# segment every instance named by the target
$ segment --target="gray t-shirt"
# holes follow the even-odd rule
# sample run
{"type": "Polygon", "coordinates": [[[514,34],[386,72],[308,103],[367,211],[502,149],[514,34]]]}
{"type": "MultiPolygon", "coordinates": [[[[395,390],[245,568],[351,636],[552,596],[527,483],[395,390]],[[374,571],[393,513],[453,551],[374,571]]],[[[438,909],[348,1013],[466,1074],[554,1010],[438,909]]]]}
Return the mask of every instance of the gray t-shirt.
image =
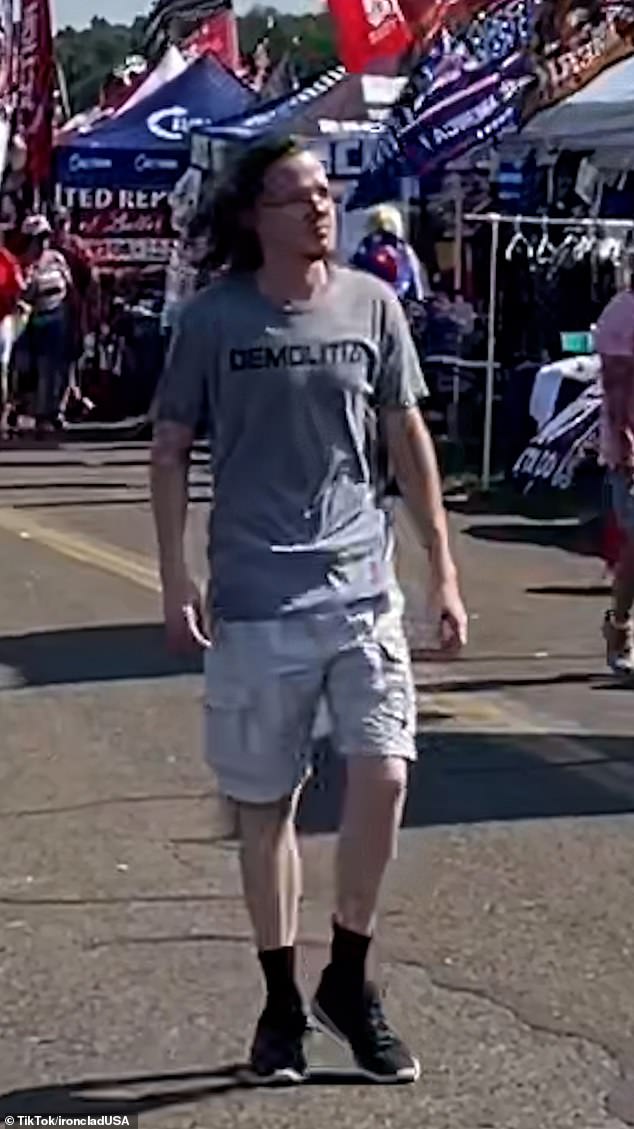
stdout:
{"type": "Polygon", "coordinates": [[[214,490],[209,539],[213,613],[224,620],[263,620],[294,612],[324,611],[385,595],[389,574],[389,521],[377,498],[373,476],[374,443],[369,438],[375,408],[413,406],[427,392],[401,304],[387,285],[364,273],[335,267],[328,289],[312,302],[277,307],[261,294],[253,276],[230,276],[200,292],[183,308],[154,404],[154,418],[197,427],[205,418],[210,437],[214,490]]]}

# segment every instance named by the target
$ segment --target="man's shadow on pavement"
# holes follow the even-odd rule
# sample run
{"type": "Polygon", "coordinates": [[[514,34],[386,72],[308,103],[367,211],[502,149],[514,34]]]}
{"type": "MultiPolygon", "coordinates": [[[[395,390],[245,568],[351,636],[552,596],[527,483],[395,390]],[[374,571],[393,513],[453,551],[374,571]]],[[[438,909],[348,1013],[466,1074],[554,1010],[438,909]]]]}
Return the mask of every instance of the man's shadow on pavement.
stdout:
{"type": "MultiPolygon", "coordinates": [[[[106,1115],[136,1117],[144,1113],[224,1096],[231,1092],[266,1091],[289,1088],[287,1084],[255,1083],[246,1079],[246,1064],[235,1063],[213,1069],[138,1076],[78,1080],[54,1085],[12,1090],[0,1095],[0,1121],[10,1116],[95,1117],[106,1115]]],[[[302,1085],[345,1086],[373,1084],[353,1069],[348,1072],[320,1067],[312,1069],[302,1085]]]]}
{"type": "MultiPolygon", "coordinates": [[[[631,814],[634,810],[634,746],[631,736],[603,734],[555,734],[528,732],[433,731],[434,717],[423,719],[418,741],[421,756],[412,767],[404,819],[404,829],[479,823],[631,814]]],[[[308,836],[336,832],[341,820],[345,769],[326,739],[316,744],[313,777],[302,797],[298,817],[299,831],[308,836]]]]}
{"type": "Polygon", "coordinates": [[[0,666],[15,672],[18,682],[27,686],[48,686],[165,678],[198,673],[202,670],[202,653],[195,652],[188,656],[174,656],[167,651],[163,626],[158,623],[131,623],[55,629],[0,637],[0,666]]]}

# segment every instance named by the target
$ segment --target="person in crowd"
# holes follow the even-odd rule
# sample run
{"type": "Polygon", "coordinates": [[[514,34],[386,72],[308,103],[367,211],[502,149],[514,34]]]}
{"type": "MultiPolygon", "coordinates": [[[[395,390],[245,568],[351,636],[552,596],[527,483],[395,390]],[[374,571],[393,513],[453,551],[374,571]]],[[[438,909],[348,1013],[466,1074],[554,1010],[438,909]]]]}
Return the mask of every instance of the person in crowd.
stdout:
{"type": "Polygon", "coordinates": [[[26,284],[25,299],[32,308],[27,333],[28,360],[33,376],[35,387],[33,410],[38,434],[49,432],[57,426],[60,406],[68,381],[71,351],[69,342],[67,310],[66,305],[72,289],[72,272],[65,256],[51,246],[52,229],[48,219],[43,214],[34,214],[25,219],[22,229],[26,242],[23,263],[26,284]]]}
{"type": "Polygon", "coordinates": [[[235,817],[240,839],[243,888],[266,986],[266,1002],[252,1043],[249,1076],[259,1081],[302,1082],[308,1070],[303,1043],[308,1023],[294,968],[302,871],[294,822],[300,795],[311,767],[311,733],[325,697],[333,726],[335,747],[346,763],[346,797],[338,850],[331,955],[312,1003],[313,1023],[348,1047],[363,1075],[382,1082],[412,1082],[419,1076],[419,1062],[387,1023],[377,989],[366,978],[381,881],[394,852],[415,745],[415,690],[402,621],[403,600],[394,578],[390,522],[374,488],[367,422],[370,412],[381,413],[399,483],[428,549],[441,652],[453,657],[466,641],[467,621],[450,546],[434,447],[416,404],[425,385],[401,305],[391,289],[367,274],[335,265],[336,207],[322,163],[291,140],[278,139],[248,148],[219,188],[214,207],[212,266],[225,274],[190,300],[180,315],[153,408],[152,491],[168,641],[177,649],[205,641],[206,753],[235,817]],[[209,539],[211,581],[206,606],[188,574],[184,550],[190,453],[200,418],[207,418],[215,489],[209,539]]]}
{"type": "Polygon", "coordinates": [[[13,350],[17,334],[17,312],[24,290],[24,280],[18,259],[5,247],[3,237],[0,242],[0,435],[5,437],[11,429],[12,404],[11,367],[13,350]]]}
{"type": "Polygon", "coordinates": [[[367,233],[352,259],[352,265],[376,275],[393,286],[400,298],[405,301],[422,302],[430,295],[431,289],[427,272],[411,244],[406,239],[403,216],[395,205],[382,205],[369,212],[367,233]]]}
{"type": "Polygon", "coordinates": [[[604,625],[608,665],[615,674],[630,678],[634,676],[634,629],[632,619],[634,603],[634,293],[631,286],[619,293],[610,301],[598,321],[595,336],[595,347],[601,358],[603,391],[601,459],[606,466],[614,515],[622,536],[619,558],[614,571],[612,607],[606,613],[604,625]]]}
{"type": "Polygon", "coordinates": [[[62,403],[63,414],[72,395],[78,401],[83,400],[76,368],[84,352],[84,343],[87,335],[94,330],[97,311],[97,277],[92,256],[81,236],[72,233],[70,212],[62,206],[58,206],[53,210],[52,223],[51,247],[64,255],[71,272],[72,285],[68,293],[65,306],[67,321],[67,339],[69,347],[70,377],[68,388],[62,403]]]}

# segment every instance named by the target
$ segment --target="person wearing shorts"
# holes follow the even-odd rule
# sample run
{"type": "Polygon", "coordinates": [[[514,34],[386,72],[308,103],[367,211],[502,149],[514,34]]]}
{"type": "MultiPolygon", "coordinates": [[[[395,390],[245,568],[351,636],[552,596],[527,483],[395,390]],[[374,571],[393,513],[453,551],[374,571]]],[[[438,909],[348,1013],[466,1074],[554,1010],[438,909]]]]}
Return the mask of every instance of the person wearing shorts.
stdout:
{"type": "Polygon", "coordinates": [[[399,301],[387,285],[367,274],[335,266],[336,210],[322,163],[288,139],[251,147],[227,172],[213,203],[211,263],[222,275],[183,306],[153,407],[152,490],[168,641],[173,648],[190,648],[194,634],[212,640],[205,654],[206,755],[235,814],[240,841],[243,888],[266,986],[266,1002],[251,1045],[249,1073],[259,1082],[301,1082],[308,1074],[304,1046],[308,1019],[294,971],[301,875],[294,815],[310,766],[315,721],[325,700],[331,720],[334,746],[346,762],[346,795],[337,855],[331,956],[312,1003],[312,1022],[349,1047],[360,1071],[376,1081],[409,1082],[419,1077],[419,1063],[386,1021],[377,989],[366,978],[366,959],[373,934],[380,885],[394,850],[405,799],[408,767],[416,756],[414,683],[402,623],[402,598],[393,575],[390,521],[376,490],[373,431],[383,429],[399,483],[428,547],[442,647],[451,656],[465,643],[467,623],[449,543],[434,448],[417,406],[425,386],[399,301]],[[209,535],[210,584],[206,607],[188,575],[184,553],[189,454],[202,418],[209,432],[214,489],[209,535]]]}
{"type": "Polygon", "coordinates": [[[631,288],[618,293],[607,306],[597,324],[594,344],[601,357],[603,394],[601,438],[601,459],[606,468],[614,516],[623,538],[622,546],[614,574],[613,602],[605,617],[604,626],[608,666],[618,677],[634,678],[634,630],[632,620],[632,609],[634,605],[634,293],[631,288]]]}

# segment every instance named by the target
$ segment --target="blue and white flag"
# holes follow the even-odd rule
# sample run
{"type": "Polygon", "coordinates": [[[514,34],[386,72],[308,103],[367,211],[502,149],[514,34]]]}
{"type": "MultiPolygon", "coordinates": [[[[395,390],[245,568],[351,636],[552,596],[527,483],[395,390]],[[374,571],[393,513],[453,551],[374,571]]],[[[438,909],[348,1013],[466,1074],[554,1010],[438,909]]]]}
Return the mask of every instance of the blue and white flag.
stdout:
{"type": "Polygon", "coordinates": [[[423,175],[446,161],[518,125],[522,94],[534,77],[528,49],[532,32],[532,0],[499,0],[476,18],[459,34],[443,32],[434,46],[418,63],[377,144],[371,163],[361,175],[358,186],[348,205],[349,209],[369,206],[383,199],[383,186],[396,175],[423,175]]]}

